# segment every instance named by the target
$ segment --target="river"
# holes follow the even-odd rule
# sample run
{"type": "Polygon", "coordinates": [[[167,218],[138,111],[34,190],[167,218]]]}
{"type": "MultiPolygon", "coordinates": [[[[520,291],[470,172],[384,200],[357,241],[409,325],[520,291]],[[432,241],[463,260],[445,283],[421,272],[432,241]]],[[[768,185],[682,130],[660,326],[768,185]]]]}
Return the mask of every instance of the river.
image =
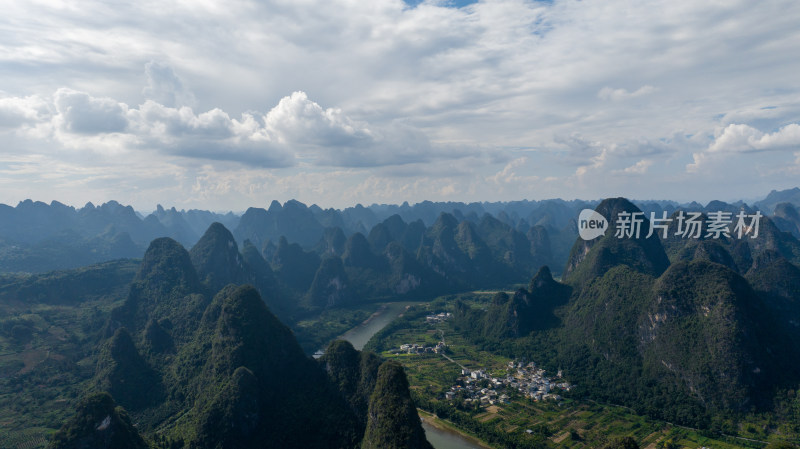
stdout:
{"type": "Polygon", "coordinates": [[[476,444],[458,433],[452,431],[448,431],[431,425],[423,421],[422,426],[425,431],[427,439],[435,449],[485,449],[486,446],[476,444]]]}
{"type": "MultiPolygon", "coordinates": [[[[415,304],[419,304],[421,302],[394,302],[384,304],[372,315],[365,321],[336,338],[348,341],[358,350],[362,350],[368,341],[379,331],[405,311],[408,306],[415,304]]],[[[324,354],[325,348],[322,348],[314,353],[314,358],[319,358],[324,354]]]]}
{"type": "MultiPolygon", "coordinates": [[[[372,337],[406,310],[409,306],[420,302],[394,302],[386,304],[367,320],[339,337],[350,342],[357,350],[361,350],[372,337]]],[[[455,432],[437,428],[423,421],[423,426],[428,440],[435,449],[484,449],[485,446],[477,445],[461,435],[455,432]]],[[[321,356],[323,352],[321,350],[316,353],[315,357],[321,356]]]]}
{"type": "Polygon", "coordinates": [[[368,341],[379,331],[385,327],[396,318],[405,311],[408,306],[415,304],[419,304],[419,302],[395,302],[388,303],[383,306],[365,322],[350,330],[338,338],[349,341],[357,350],[362,350],[368,341]]]}

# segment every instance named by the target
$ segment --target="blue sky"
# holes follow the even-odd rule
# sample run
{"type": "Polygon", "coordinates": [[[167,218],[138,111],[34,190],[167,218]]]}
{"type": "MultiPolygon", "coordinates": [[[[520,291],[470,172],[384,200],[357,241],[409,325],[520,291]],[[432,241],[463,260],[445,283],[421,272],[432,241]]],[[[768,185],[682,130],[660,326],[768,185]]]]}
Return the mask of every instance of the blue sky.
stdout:
{"type": "Polygon", "coordinates": [[[800,185],[800,3],[793,1],[573,1],[369,1],[164,1],[116,2],[85,0],[80,2],[0,1],[4,13],[0,19],[0,203],[13,204],[25,198],[78,205],[114,199],[148,212],[157,205],[234,211],[293,198],[325,207],[426,200],[489,201],[518,199],[627,197],[702,201],[760,198],[770,190],[800,185]]]}

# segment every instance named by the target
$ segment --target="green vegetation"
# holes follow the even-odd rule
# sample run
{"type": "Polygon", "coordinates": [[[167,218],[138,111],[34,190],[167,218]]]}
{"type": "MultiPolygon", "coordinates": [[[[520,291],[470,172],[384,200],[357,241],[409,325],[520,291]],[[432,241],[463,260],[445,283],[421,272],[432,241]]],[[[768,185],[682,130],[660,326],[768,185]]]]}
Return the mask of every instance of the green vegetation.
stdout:
{"type": "MultiPolygon", "coordinates": [[[[65,402],[46,415],[20,401],[7,409],[24,413],[13,424],[16,431],[7,441],[18,443],[38,420],[51,429],[22,442],[23,447],[41,447],[55,428],[61,427],[53,439],[52,447],[147,447],[146,440],[159,449],[237,447],[257,447],[266,441],[283,448],[354,447],[360,445],[368,426],[368,412],[382,417],[379,425],[372,424],[371,438],[377,441],[412,441],[422,434],[418,419],[405,411],[414,409],[406,384],[395,385],[405,374],[387,367],[381,378],[381,360],[373,354],[356,352],[351,345],[335,342],[320,363],[306,356],[289,328],[270,312],[255,287],[227,285],[209,300],[210,276],[201,283],[185,249],[171,239],[158,239],[151,244],[133,281],[127,298],[112,309],[99,314],[89,336],[79,343],[82,366],[66,369],[59,375],[71,375],[61,391],[69,394],[64,398],[53,397],[54,390],[43,394],[32,383],[60,385],[56,379],[44,379],[40,376],[56,374],[39,366],[50,360],[50,354],[37,352],[8,369],[15,373],[4,390],[3,402],[17,399],[12,388],[21,386],[37,405],[48,401],[65,402]],[[78,397],[84,397],[73,415],[69,411],[78,397]],[[36,374],[25,377],[26,369],[36,374]]],[[[50,341],[42,334],[46,330],[62,338],[68,331],[48,327],[48,316],[36,313],[56,307],[45,303],[40,309],[28,309],[4,323],[4,342],[16,349],[50,341]]],[[[208,268],[200,256],[195,262],[208,268]]],[[[423,437],[419,447],[427,447],[423,437]]],[[[209,244],[213,248],[230,246],[209,244]]]]}
{"type": "Polygon", "coordinates": [[[91,237],[86,237],[72,230],[67,230],[34,243],[18,242],[7,242],[0,238],[0,272],[42,273],[54,270],[66,270],[123,258],[140,258],[144,248],[132,241],[130,235],[124,232],[116,232],[111,229],[107,231],[91,237]]]}
{"type": "Polygon", "coordinates": [[[325,310],[316,315],[311,315],[302,318],[293,325],[292,329],[300,345],[307,354],[311,354],[324,347],[329,342],[368,319],[381,305],[377,303],[364,304],[325,310]]]}
{"type": "MultiPolygon", "coordinates": [[[[658,276],[665,271],[670,263],[656,233],[646,238],[646,232],[634,239],[630,237],[618,238],[616,233],[626,231],[618,228],[618,224],[613,219],[609,223],[609,228],[603,237],[588,241],[580,239],[576,240],[569,257],[563,276],[567,283],[574,286],[584,286],[593,280],[601,276],[610,269],[619,265],[625,265],[636,271],[654,276],[658,276]]],[[[617,217],[621,213],[631,213],[640,212],[636,206],[624,198],[614,198],[603,200],[595,209],[605,217],[617,217]]],[[[641,229],[645,230],[649,229],[649,222],[645,217],[641,229]]]]}
{"type": "MultiPolygon", "coordinates": [[[[453,326],[477,347],[510,357],[537,360],[551,369],[564,368],[578,385],[575,396],[625,405],[651,417],[718,432],[732,432],[727,422],[739,420],[748,413],[774,411],[773,399],[779,389],[796,388],[800,373],[797,349],[786,341],[799,341],[795,324],[800,318],[796,305],[797,269],[776,251],[759,250],[749,277],[757,281],[762,293],[756,293],[746,280],[729,267],[699,256],[698,260],[676,262],[667,268],[667,259],[658,239],[619,239],[611,232],[594,242],[577,241],[566,271],[566,286],[541,273],[526,290],[519,290],[512,296],[498,294],[489,302],[476,307],[455,302],[453,326]]],[[[639,210],[624,199],[605,200],[598,208],[608,216],[639,210]]]]}
{"type": "Polygon", "coordinates": [[[362,424],[362,431],[366,421],[370,397],[373,393],[378,375],[378,370],[383,360],[370,351],[358,352],[349,342],[342,340],[335,340],[329,345],[319,361],[324,367],[330,380],[347,402],[351,409],[362,424]]]}
{"type": "Polygon", "coordinates": [[[53,440],[47,449],[101,449],[105,448],[124,449],[149,449],[148,445],[142,438],[132,423],[130,418],[123,408],[116,406],[111,396],[106,393],[99,393],[88,396],[80,403],[76,414],[54,435],[53,440]]]}
{"type": "Polygon", "coordinates": [[[103,329],[111,309],[119,305],[138,265],[135,261],[116,261],[74,270],[27,276],[6,276],[0,291],[0,393],[0,447],[42,448],[72,412],[85,387],[94,375],[94,352],[97,344],[101,341],[103,329]],[[63,292],[58,285],[66,285],[63,292]]]}
{"type": "Polygon", "coordinates": [[[385,362],[379,367],[376,384],[369,401],[368,418],[364,439],[361,448],[366,449],[433,449],[425,438],[415,407],[408,390],[408,382],[404,371],[401,365],[393,362],[385,362]]]}
{"type": "Polygon", "coordinates": [[[73,305],[83,302],[89,297],[96,298],[119,296],[124,293],[139,267],[139,261],[133,260],[117,260],[71,270],[57,271],[42,274],[26,275],[0,275],[0,304],[10,304],[17,301],[33,304],[44,303],[48,304],[73,305]]]}
{"type": "Polygon", "coordinates": [[[241,284],[247,281],[243,258],[239,252],[237,244],[229,230],[219,223],[213,223],[196,244],[192,248],[189,255],[200,279],[214,291],[218,291],[223,287],[231,283],[241,284]]]}
{"type": "MultiPolygon", "coordinates": [[[[538,225],[523,232],[492,216],[467,220],[443,213],[431,227],[397,218],[385,220],[368,235],[326,231],[316,254],[282,238],[276,245],[243,243],[241,254],[231,232],[216,222],[189,253],[171,238],[154,239],[141,262],[115,261],[81,269],[37,275],[2,275],[0,281],[0,424],[9,431],[0,436],[0,446],[41,448],[63,423],[53,445],[107,444],[109,435],[96,432],[107,416],[135,448],[142,443],[165,449],[257,446],[265,441],[280,447],[427,447],[414,407],[419,407],[498,448],[577,447],[755,447],[797,440],[800,435],[800,329],[800,270],[795,263],[797,241],[765,221],[764,240],[737,242],[726,240],[617,239],[612,232],[593,242],[576,241],[562,283],[543,266],[527,285],[518,283],[539,259],[532,250],[562,251],[546,242],[547,229],[538,225]],[[562,370],[573,385],[560,402],[531,402],[532,391],[513,389],[490,405],[449,389],[460,380],[461,369],[485,368],[490,376],[505,377],[511,360],[534,361],[551,373],[562,370]],[[317,362],[306,356],[370,317],[385,299],[419,298],[491,286],[504,288],[498,292],[452,294],[412,307],[378,333],[366,347],[381,354],[356,351],[348,342],[334,341],[317,362]],[[425,354],[398,350],[402,344],[429,347],[425,354]],[[447,347],[442,355],[430,351],[442,341],[447,347]],[[426,316],[449,311],[444,321],[426,316]]],[[[624,199],[612,199],[597,207],[607,216],[638,209],[624,199]]],[[[491,379],[482,378],[478,386],[489,389],[491,379]]]]}
{"type": "MultiPolygon", "coordinates": [[[[383,357],[400,362],[406,370],[414,399],[418,406],[454,424],[462,432],[478,437],[496,447],[600,447],[630,435],[642,448],[654,443],[657,447],[699,447],[723,448],[763,447],[766,440],[796,436],[789,428],[797,422],[800,402],[792,391],[782,405],[783,411],[769,415],[746,415],[737,420],[723,419],[713,420],[719,431],[693,429],[650,418],[632,408],[596,402],[586,398],[585,390],[580,384],[560,402],[534,402],[518,394],[511,394],[510,402],[489,407],[468,406],[461,401],[447,401],[444,396],[460,375],[461,365],[472,370],[484,368],[494,376],[504,376],[510,359],[498,354],[494,349],[482,350],[473,343],[464,329],[458,329],[456,319],[433,325],[426,323],[425,316],[440,311],[456,298],[444,297],[425,305],[419,305],[386,328],[392,331],[377,333],[367,347],[381,348],[383,357]],[[448,344],[447,355],[453,362],[438,354],[396,354],[390,351],[405,343],[429,344],[443,336],[448,344]],[[735,434],[758,441],[750,441],[727,436],[722,434],[735,434]],[[778,434],[775,423],[784,423],[778,434]]],[[[476,310],[491,306],[493,294],[460,295],[459,301],[476,310]]],[[[576,381],[569,369],[564,368],[565,375],[570,382],[576,381]]]]}
{"type": "Polygon", "coordinates": [[[97,383],[93,390],[108,392],[123,406],[129,409],[141,409],[157,400],[160,395],[161,386],[159,377],[156,371],[151,368],[139,353],[128,331],[124,328],[119,328],[114,334],[102,347],[98,356],[95,378],[97,383]]]}
{"type": "Polygon", "coordinates": [[[344,265],[341,259],[337,257],[328,257],[323,259],[321,264],[315,275],[307,294],[307,301],[310,309],[329,309],[333,307],[355,302],[356,297],[348,277],[345,271],[344,265]]]}
{"type": "MultiPolygon", "coordinates": [[[[640,447],[636,440],[631,437],[621,437],[623,438],[618,438],[606,445],[603,449],[639,449],[640,447]]],[[[672,449],[673,443],[672,442],[661,444],[661,447],[668,448],[672,449]]]]}

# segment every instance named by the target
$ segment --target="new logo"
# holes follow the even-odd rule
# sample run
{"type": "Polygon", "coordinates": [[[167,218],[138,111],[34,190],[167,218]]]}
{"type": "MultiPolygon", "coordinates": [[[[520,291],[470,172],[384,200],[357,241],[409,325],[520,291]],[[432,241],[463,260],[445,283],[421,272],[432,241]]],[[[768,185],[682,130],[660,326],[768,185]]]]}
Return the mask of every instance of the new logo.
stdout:
{"type": "Polygon", "coordinates": [[[605,233],[608,228],[608,222],[605,217],[594,210],[590,209],[585,209],[580,212],[578,220],[578,228],[580,237],[585,240],[592,240],[605,234],[605,233]]]}

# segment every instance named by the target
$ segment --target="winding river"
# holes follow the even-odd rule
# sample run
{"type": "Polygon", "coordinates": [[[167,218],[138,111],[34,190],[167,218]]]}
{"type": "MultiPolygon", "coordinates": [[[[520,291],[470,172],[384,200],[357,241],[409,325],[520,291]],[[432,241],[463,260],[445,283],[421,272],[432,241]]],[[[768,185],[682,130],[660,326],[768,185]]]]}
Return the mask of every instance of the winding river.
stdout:
{"type": "Polygon", "coordinates": [[[375,334],[386,326],[405,311],[410,306],[420,302],[393,302],[384,305],[367,320],[339,337],[350,342],[358,350],[362,350],[365,345],[375,334]]]}
{"type": "MultiPolygon", "coordinates": [[[[350,342],[357,350],[361,350],[373,336],[405,311],[409,306],[420,302],[394,302],[385,304],[367,320],[339,337],[350,342]]],[[[432,444],[435,449],[484,449],[485,446],[478,445],[456,432],[438,428],[424,421],[422,425],[425,430],[428,441],[432,444]]],[[[321,356],[323,352],[319,351],[314,356],[321,356]]]]}
{"type": "Polygon", "coordinates": [[[486,446],[476,444],[458,433],[438,428],[431,425],[423,421],[422,426],[425,431],[428,440],[435,449],[485,449],[486,446]]]}

